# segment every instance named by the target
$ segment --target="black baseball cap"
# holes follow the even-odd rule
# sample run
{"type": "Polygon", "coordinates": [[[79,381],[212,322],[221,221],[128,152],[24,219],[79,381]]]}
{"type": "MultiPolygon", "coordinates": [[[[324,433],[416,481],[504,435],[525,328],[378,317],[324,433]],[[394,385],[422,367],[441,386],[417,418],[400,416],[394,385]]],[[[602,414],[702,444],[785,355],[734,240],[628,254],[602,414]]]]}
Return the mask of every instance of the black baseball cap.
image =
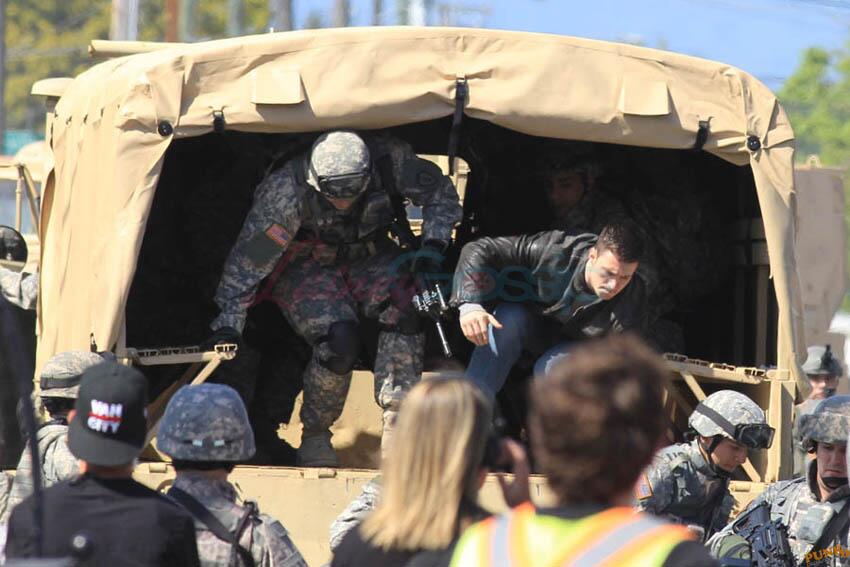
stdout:
{"type": "Polygon", "coordinates": [[[68,440],[70,452],[78,458],[92,464],[104,466],[118,466],[130,463],[139,455],[145,443],[146,426],[147,384],[144,374],[133,368],[111,362],[105,362],[90,368],[83,373],[75,406],[76,414],[69,426],[68,440]]]}

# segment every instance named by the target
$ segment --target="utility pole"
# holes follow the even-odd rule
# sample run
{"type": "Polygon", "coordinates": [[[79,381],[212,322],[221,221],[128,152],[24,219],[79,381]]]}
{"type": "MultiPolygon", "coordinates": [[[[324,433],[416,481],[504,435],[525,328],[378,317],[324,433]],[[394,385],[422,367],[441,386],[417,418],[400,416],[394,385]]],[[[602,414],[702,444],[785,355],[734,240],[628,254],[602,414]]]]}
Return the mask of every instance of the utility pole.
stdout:
{"type": "Polygon", "coordinates": [[[179,9],[178,8],[179,0],[165,0],[165,42],[178,42],[178,22],[179,18],[178,13],[179,9]]]}
{"type": "Polygon", "coordinates": [[[335,0],[333,16],[333,27],[348,27],[350,24],[350,7],[349,0],[335,0]]]}
{"type": "Polygon", "coordinates": [[[269,27],[275,31],[289,31],[294,29],[293,20],[293,0],[269,0],[269,27]]]}
{"type": "Polygon", "coordinates": [[[410,22],[410,0],[396,0],[397,22],[400,25],[408,25],[410,22]]]}
{"type": "Polygon", "coordinates": [[[194,10],[195,0],[179,0],[178,34],[180,42],[189,42],[193,41],[194,30],[192,24],[192,18],[194,14],[194,10]]]}
{"type": "Polygon", "coordinates": [[[126,39],[127,27],[127,20],[126,16],[127,10],[127,0],[112,0],[111,5],[111,15],[109,39],[119,41],[126,39]]]}
{"type": "Polygon", "coordinates": [[[382,0],[373,0],[372,5],[373,8],[372,13],[372,25],[377,26],[382,25],[382,20],[383,4],[382,0]]]}
{"type": "MultiPolygon", "coordinates": [[[[487,27],[487,20],[491,13],[490,3],[466,4],[460,2],[448,1],[446,2],[438,2],[436,5],[438,16],[438,25],[445,26],[462,26],[487,27]]],[[[434,0],[428,0],[430,4],[434,0]]],[[[429,14],[430,8],[434,5],[429,6],[429,14]]]]}
{"type": "Polygon", "coordinates": [[[0,153],[5,153],[6,143],[5,144],[6,122],[5,101],[6,49],[6,0],[0,0],[0,153]]]}
{"type": "Polygon", "coordinates": [[[228,15],[227,30],[228,36],[233,37],[242,35],[244,28],[243,7],[242,0],[228,0],[228,15]]]}
{"type": "Polygon", "coordinates": [[[138,26],[139,0],[112,0],[112,6],[109,38],[112,40],[125,41],[123,40],[135,41],[138,37],[138,26]]]}
{"type": "Polygon", "coordinates": [[[408,24],[416,26],[423,26],[427,25],[427,9],[425,4],[425,0],[409,0],[408,24]]]}

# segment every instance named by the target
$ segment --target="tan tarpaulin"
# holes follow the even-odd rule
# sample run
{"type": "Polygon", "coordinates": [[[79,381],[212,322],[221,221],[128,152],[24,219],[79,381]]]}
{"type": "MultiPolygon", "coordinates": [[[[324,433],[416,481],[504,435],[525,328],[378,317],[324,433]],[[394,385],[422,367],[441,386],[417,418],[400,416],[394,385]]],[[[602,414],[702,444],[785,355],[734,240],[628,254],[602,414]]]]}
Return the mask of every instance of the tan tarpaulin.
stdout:
{"type": "Polygon", "coordinates": [[[377,128],[439,118],[453,113],[456,78],[465,76],[469,85],[467,115],[532,135],[663,148],[692,148],[700,120],[711,121],[706,150],[736,164],[752,164],[764,221],[779,309],[778,362],[799,377],[795,355],[802,347],[802,312],[794,256],[793,134],[785,114],[770,91],[751,76],[727,65],[645,48],[551,35],[457,28],[386,28],[320,30],[263,35],[182,46],[103,62],[76,78],[59,101],[50,136],[56,164],[45,193],[38,367],[55,351],[88,347],[91,333],[101,349],[115,345],[123,325],[123,313],[164,155],[172,139],[212,132],[213,111],[223,110],[228,128],[256,132],[300,132],[342,127],[377,128]]]}

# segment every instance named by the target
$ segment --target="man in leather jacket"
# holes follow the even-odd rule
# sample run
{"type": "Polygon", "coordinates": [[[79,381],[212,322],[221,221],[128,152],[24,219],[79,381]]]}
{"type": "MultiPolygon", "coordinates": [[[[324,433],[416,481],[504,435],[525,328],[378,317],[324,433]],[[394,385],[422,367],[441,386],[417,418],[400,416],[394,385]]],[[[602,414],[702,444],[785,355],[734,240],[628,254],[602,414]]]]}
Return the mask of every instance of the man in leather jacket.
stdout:
{"type": "Polygon", "coordinates": [[[460,308],[460,326],[466,338],[476,345],[466,374],[491,397],[495,397],[524,349],[539,357],[534,374],[542,375],[564,356],[571,342],[629,329],[640,330],[646,325],[646,302],[643,282],[634,277],[643,249],[643,242],[638,227],[628,219],[608,222],[599,235],[552,231],[512,237],[483,238],[469,243],[463,248],[456,271],[452,303],[460,308]],[[484,303],[496,305],[492,313],[485,310],[484,303]]]}

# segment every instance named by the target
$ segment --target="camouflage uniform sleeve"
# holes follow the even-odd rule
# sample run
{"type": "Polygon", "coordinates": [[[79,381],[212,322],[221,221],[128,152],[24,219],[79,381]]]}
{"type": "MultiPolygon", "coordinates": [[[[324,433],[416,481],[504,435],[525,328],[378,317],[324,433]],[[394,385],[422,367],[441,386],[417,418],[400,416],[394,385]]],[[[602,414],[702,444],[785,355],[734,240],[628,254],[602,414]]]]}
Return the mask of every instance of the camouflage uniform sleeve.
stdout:
{"type": "Polygon", "coordinates": [[[78,475],[79,471],[79,466],[77,460],[70,451],[67,445],[66,438],[63,436],[54,441],[45,453],[43,460],[43,470],[45,486],[49,486],[65,480],[71,479],[78,475]]]}
{"type": "Polygon", "coordinates": [[[330,530],[330,543],[331,551],[334,551],[339,545],[347,533],[365,519],[366,516],[376,508],[380,490],[380,485],[375,479],[365,484],[360,495],[351,502],[335,520],[332,524],[330,530]]]}
{"type": "Polygon", "coordinates": [[[301,221],[301,204],[295,175],[292,169],[294,165],[290,163],[267,176],[256,189],[252,207],[245,220],[238,238],[225,263],[215,297],[215,301],[221,310],[220,314],[210,325],[213,330],[228,326],[241,332],[244,327],[248,308],[253,300],[258,286],[262,279],[270,274],[300,227],[301,221]]]}
{"type": "Polygon", "coordinates": [[[264,537],[266,543],[262,561],[259,567],[308,567],[300,552],[292,541],[287,531],[280,522],[262,513],[261,518],[264,537]]]}
{"type": "Polygon", "coordinates": [[[393,165],[393,171],[399,193],[416,205],[422,207],[423,225],[423,240],[438,240],[449,243],[453,228],[462,220],[463,210],[456,190],[450,178],[444,175],[437,165],[416,155],[410,145],[396,139],[387,142],[389,146],[393,165]]]}
{"type": "Polygon", "coordinates": [[[637,487],[637,507],[642,511],[657,515],[664,515],[673,501],[676,489],[676,480],[667,462],[662,460],[656,459],[644,473],[639,480],[637,487]]]}
{"type": "Polygon", "coordinates": [[[0,519],[0,528],[5,534],[6,524],[11,509],[7,509],[9,497],[11,491],[13,480],[10,474],[5,471],[0,471],[0,519]]]}
{"type": "Polygon", "coordinates": [[[0,295],[9,302],[25,310],[33,310],[36,306],[38,292],[39,278],[37,273],[33,274],[21,272],[14,272],[5,268],[0,267],[0,295]]]}

